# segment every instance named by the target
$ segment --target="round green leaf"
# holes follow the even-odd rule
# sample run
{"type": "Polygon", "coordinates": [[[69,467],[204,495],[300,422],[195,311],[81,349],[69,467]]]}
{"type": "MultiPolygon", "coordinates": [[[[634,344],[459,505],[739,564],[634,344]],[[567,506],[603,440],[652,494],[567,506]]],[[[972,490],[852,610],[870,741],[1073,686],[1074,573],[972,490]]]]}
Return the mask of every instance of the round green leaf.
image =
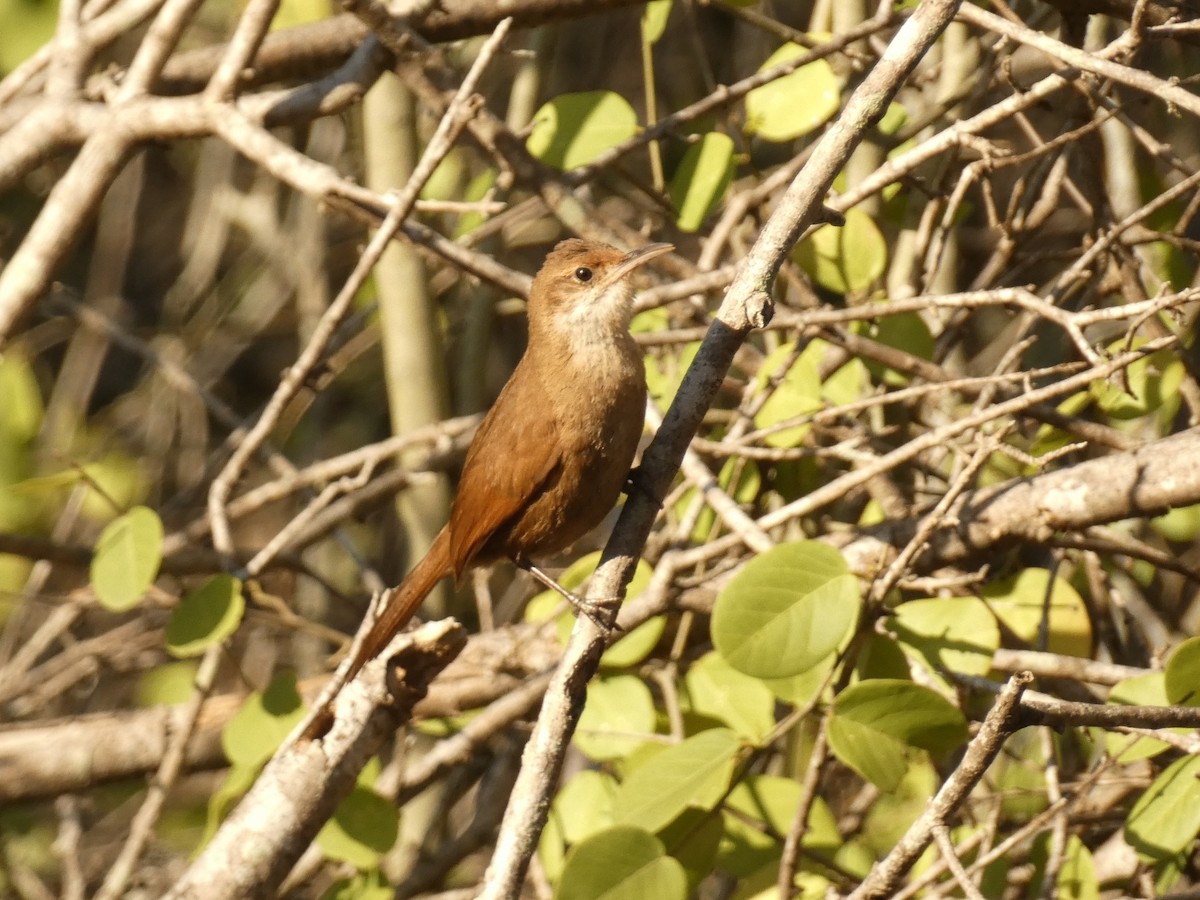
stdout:
{"type": "Polygon", "coordinates": [[[915,747],[941,755],[961,745],[967,738],[966,720],[959,710],[934,691],[909,681],[889,679],[875,679],[850,686],[841,692],[835,700],[829,727],[830,748],[844,763],[885,791],[891,791],[898,787],[909,764],[908,747],[915,747]]]}
{"type": "Polygon", "coordinates": [[[1177,760],[1165,769],[1136,802],[1127,819],[1124,831],[1125,839],[1143,858],[1151,861],[1169,859],[1184,851],[1200,832],[1200,756],[1188,755],[1177,760]]]}
{"type": "Polygon", "coordinates": [[[984,602],[975,597],[917,599],[898,606],[890,626],[904,647],[917,654],[935,671],[983,676],[990,670],[992,657],[1000,642],[1000,632],[994,617],[984,602]]]}
{"type": "MultiPolygon", "coordinates": [[[[1164,672],[1150,672],[1146,674],[1126,679],[1113,686],[1107,699],[1107,703],[1132,705],[1169,706],[1164,672]]],[[[1128,734],[1104,730],[1103,735],[1106,751],[1122,764],[1126,764],[1155,756],[1169,749],[1171,745],[1151,737],[1133,737],[1128,734]]],[[[1181,734],[1190,733],[1190,728],[1172,729],[1181,734]]]]}
{"type": "MultiPolygon", "coordinates": [[[[1092,855],[1077,835],[1068,836],[1058,871],[1053,895],[1056,900],[1098,900],[1100,891],[1092,855]]],[[[1042,831],[1035,840],[1029,856],[1035,867],[1035,873],[1029,884],[1041,884],[1050,852],[1051,836],[1050,831],[1042,831]]]]}
{"type": "Polygon", "coordinates": [[[557,900],[641,900],[648,898],[667,900],[683,900],[687,895],[686,876],[679,862],[667,855],[662,843],[653,834],[634,826],[624,824],[596,834],[574,847],[568,856],[556,894],[557,900]]]}
{"type": "Polygon", "coordinates": [[[304,707],[296,687],[295,675],[288,673],[282,673],[276,676],[264,693],[253,692],[223,729],[221,739],[224,752],[228,760],[235,766],[250,768],[259,766],[271,756],[304,715],[304,707]]]}
{"type": "Polygon", "coordinates": [[[542,106],[534,116],[532,129],[527,140],[527,148],[532,155],[550,165],[565,171],[585,165],[607,150],[632,137],[638,131],[636,114],[630,104],[619,95],[608,90],[561,94],[542,106]]]}
{"type": "Polygon", "coordinates": [[[672,0],[649,0],[644,7],[641,19],[641,24],[643,39],[648,44],[654,44],[660,39],[665,30],[672,6],[672,0]]]}
{"type": "MultiPolygon", "coordinates": [[[[767,865],[777,866],[783,848],[777,835],[788,834],[803,792],[801,784],[794,779],[755,774],[733,788],[725,805],[725,835],[718,864],[721,869],[737,877],[747,877],[767,865]]],[[[802,846],[831,858],[842,844],[835,817],[824,799],[815,797],[810,808],[802,846]]]]}
{"type": "MultiPolygon", "coordinates": [[[[1099,405],[1106,413],[1118,419],[1137,418],[1157,409],[1169,400],[1177,401],[1179,388],[1185,375],[1183,364],[1174,350],[1164,349],[1137,360],[1117,376],[1107,380],[1099,380],[1092,383],[1091,392],[1099,405]]],[[[1130,349],[1122,339],[1109,345],[1108,350],[1115,355],[1130,349]]],[[[1132,346],[1134,350],[1146,341],[1137,339],[1132,346]]]]}
{"type": "Polygon", "coordinates": [[[578,843],[613,824],[613,806],[618,786],[612,776],[598,770],[584,770],[575,775],[559,792],[553,802],[552,815],[558,818],[564,839],[571,844],[578,843]]]}
{"type": "Polygon", "coordinates": [[[91,583],[101,604],[113,611],[120,612],[133,608],[154,581],[160,565],[163,528],[157,515],[147,507],[137,506],[111,522],[102,532],[97,542],[90,569],[91,583]]]}
{"type": "Polygon", "coordinates": [[[681,231],[691,233],[699,230],[706,217],[722,200],[733,176],[734,143],[728,136],[717,132],[708,132],[698,142],[691,145],[685,153],[669,185],[670,200],[677,214],[676,223],[681,231]]]}
{"type": "Polygon", "coordinates": [[[693,736],[654,755],[630,772],[618,791],[614,804],[614,818],[617,823],[636,824],[652,832],[661,830],[687,808],[709,809],[719,800],[728,786],[735,758],[740,746],[737,736],[729,729],[712,729],[693,736]]]}
{"type": "Polygon", "coordinates": [[[715,719],[728,726],[745,739],[757,743],[766,737],[775,725],[774,706],[774,695],[762,681],[743,674],[734,669],[716,652],[708,654],[690,667],[685,676],[685,686],[692,711],[715,719]]]}
{"type": "MultiPolygon", "coordinates": [[[[754,417],[756,428],[769,429],[819,410],[823,407],[822,388],[819,372],[819,349],[810,345],[795,358],[795,345],[788,343],[770,352],[759,368],[757,379],[762,387],[773,381],[772,392],[754,417]]],[[[811,427],[810,423],[802,422],[797,425],[773,431],[764,436],[765,443],[775,447],[786,448],[798,446],[804,439],[811,427]]]]}
{"type": "MultiPolygon", "coordinates": [[[[33,439],[40,429],[44,410],[41,393],[32,370],[27,361],[20,353],[11,350],[0,354],[0,397],[5,399],[0,405],[0,437],[4,442],[22,444],[33,439]]],[[[6,480],[0,477],[0,484],[6,480]]]]}
{"type": "Polygon", "coordinates": [[[792,255],[794,261],[803,268],[816,283],[829,290],[839,294],[865,291],[885,272],[887,261],[887,243],[873,219],[865,212],[857,208],[847,210],[845,225],[839,226],[828,224],[820,226],[797,245],[792,255]]]}
{"type": "Polygon", "coordinates": [[[212,644],[221,642],[235,631],[242,620],[245,605],[240,580],[228,574],[218,574],[187,595],[173,612],[166,630],[167,649],[172,655],[182,658],[200,655],[212,644]]]}
{"type": "MultiPolygon", "coordinates": [[[[790,73],[749,91],[745,99],[746,118],[745,131],[765,140],[779,142],[791,140],[814,130],[837,111],[839,103],[840,82],[826,60],[820,59],[807,64],[790,73]]],[[[782,65],[806,55],[809,51],[789,41],[780,47],[760,68],[760,72],[782,65]]]]}
{"type": "Polygon", "coordinates": [[[690,366],[700,346],[700,342],[689,342],[681,347],[666,349],[654,354],[648,354],[645,358],[645,364],[648,393],[660,409],[666,410],[673,401],[686,371],[690,366]]]}
{"type": "Polygon", "coordinates": [[[779,545],[751,560],[720,594],[713,610],[712,633],[715,647],[732,667],[754,677],[780,679],[803,673],[834,653],[852,628],[859,614],[860,598],[858,584],[839,551],[823,543],[804,541],[779,545]]]}
{"type": "Polygon", "coordinates": [[[1192,637],[1181,643],[1171,654],[1166,663],[1164,674],[1166,694],[1169,703],[1173,705],[1200,706],[1200,637],[1192,637]]]}
{"type": "Polygon", "coordinates": [[[1171,509],[1163,515],[1151,519],[1150,524],[1158,533],[1168,540],[1179,542],[1192,542],[1200,535],[1200,505],[1190,505],[1171,509]]]}
{"type": "Polygon", "coordinates": [[[361,869],[375,867],[382,856],[392,848],[399,831],[399,814],[394,804],[374,791],[361,785],[356,785],[338,807],[333,818],[326,822],[316,838],[317,844],[328,858],[347,862],[361,869]]]}
{"type": "Polygon", "coordinates": [[[862,777],[886,792],[895,791],[901,783],[909,764],[909,753],[903,742],[892,736],[881,733],[869,725],[851,719],[834,717],[830,720],[827,733],[830,749],[836,757],[862,777]]]}
{"type": "Polygon", "coordinates": [[[1092,639],[1090,618],[1083,600],[1071,585],[1042,568],[1028,568],[1013,577],[994,582],[982,588],[980,594],[1000,621],[1029,647],[1087,658],[1091,652],[1092,639]],[[1047,636],[1047,646],[1041,647],[1040,636],[1044,630],[1047,636]]]}
{"type": "Polygon", "coordinates": [[[967,738],[966,720],[960,710],[935,691],[910,681],[894,679],[876,679],[849,686],[838,695],[834,704],[834,716],[858,722],[910,745],[941,755],[959,747],[967,738]]]}
{"type": "Polygon", "coordinates": [[[573,739],[577,747],[591,759],[602,760],[622,758],[654,733],[656,717],[652,695],[644,683],[637,677],[630,675],[619,675],[588,683],[587,700],[573,739]]]}

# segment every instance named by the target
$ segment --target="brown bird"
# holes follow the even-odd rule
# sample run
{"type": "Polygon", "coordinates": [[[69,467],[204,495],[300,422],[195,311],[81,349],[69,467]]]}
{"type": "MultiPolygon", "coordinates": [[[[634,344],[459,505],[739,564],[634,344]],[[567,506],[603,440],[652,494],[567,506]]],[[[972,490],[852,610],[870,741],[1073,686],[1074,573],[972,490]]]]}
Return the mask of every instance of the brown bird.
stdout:
{"type": "Polygon", "coordinates": [[[428,552],[401,583],[363,641],[344,679],[348,682],[367,661],[377,655],[412,617],[435,584],[447,574],[459,579],[469,567],[509,559],[546,581],[530,560],[565,549],[598,524],[615,503],[625,482],[643,429],[646,389],[642,353],[629,332],[633,293],[631,274],[637,267],[675,248],[658,242],[628,253],[595,241],[568,239],[554,247],[535,277],[528,297],[528,348],[471,442],[447,525],[439,532],[428,552]]]}

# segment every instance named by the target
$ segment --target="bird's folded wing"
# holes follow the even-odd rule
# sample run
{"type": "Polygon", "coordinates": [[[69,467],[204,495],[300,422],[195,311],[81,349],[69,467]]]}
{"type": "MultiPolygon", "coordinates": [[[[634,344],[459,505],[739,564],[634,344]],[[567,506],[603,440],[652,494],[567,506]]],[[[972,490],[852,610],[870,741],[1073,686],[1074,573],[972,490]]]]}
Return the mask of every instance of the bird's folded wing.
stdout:
{"type": "Polygon", "coordinates": [[[524,510],[554,477],[561,464],[561,443],[556,432],[557,426],[533,380],[518,377],[519,370],[506,386],[476,435],[467,456],[450,518],[450,559],[456,578],[460,577],[493,535],[524,510]],[[513,415],[519,407],[525,415],[513,415]]]}

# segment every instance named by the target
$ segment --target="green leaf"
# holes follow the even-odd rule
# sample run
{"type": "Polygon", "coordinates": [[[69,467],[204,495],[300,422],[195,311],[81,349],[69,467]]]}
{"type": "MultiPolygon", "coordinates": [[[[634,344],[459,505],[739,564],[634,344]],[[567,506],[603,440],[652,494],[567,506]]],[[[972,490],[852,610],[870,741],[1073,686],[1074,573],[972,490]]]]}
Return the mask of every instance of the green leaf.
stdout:
{"type": "MultiPolygon", "coordinates": [[[[822,386],[818,369],[820,349],[811,344],[796,357],[796,344],[783,344],[770,352],[759,368],[756,380],[763,387],[776,380],[772,392],[754,417],[755,425],[758,429],[767,429],[812,413],[823,408],[822,386]]],[[[772,431],[763,440],[770,446],[782,448],[794,447],[802,443],[812,425],[806,421],[797,425],[772,431]]]]}
{"type": "Polygon", "coordinates": [[[365,871],[356,873],[352,878],[336,881],[321,896],[321,900],[393,900],[396,894],[395,888],[387,880],[379,869],[375,868],[365,871]]]}
{"type": "MultiPolygon", "coordinates": [[[[814,130],[837,111],[839,104],[840,81],[826,60],[816,60],[749,92],[745,99],[746,118],[745,131],[768,141],[780,142],[794,139],[814,130]]],[[[758,69],[762,72],[805,55],[810,51],[790,42],[783,45],[758,69]]]]}
{"type": "Polygon", "coordinates": [[[136,693],[136,706],[143,707],[183,703],[192,696],[195,689],[196,662],[190,661],[180,661],[157,666],[142,673],[138,679],[136,693]]]}
{"type": "Polygon", "coordinates": [[[803,673],[834,653],[848,635],[857,618],[861,602],[857,580],[849,572],[846,562],[837,550],[820,542],[803,541],[779,545],[751,560],[720,594],[713,610],[712,633],[715,647],[736,670],[760,678],[780,679],[803,673]]]}
{"type": "Polygon", "coordinates": [[[760,743],[775,726],[774,695],[762,681],[743,674],[732,668],[717,652],[707,654],[688,669],[684,679],[687,699],[693,712],[710,717],[728,726],[740,736],[754,743],[760,743]]]}
{"type": "MultiPolygon", "coordinates": [[[[872,322],[857,322],[852,324],[851,329],[855,334],[861,334],[887,346],[895,348],[922,359],[931,360],[935,349],[935,342],[929,327],[917,312],[894,315],[884,315],[872,322]]],[[[887,367],[873,360],[867,360],[863,362],[876,381],[895,386],[903,386],[909,383],[911,375],[887,367]]]]}
{"type": "Polygon", "coordinates": [[[865,212],[855,207],[847,211],[845,224],[841,226],[826,224],[817,228],[796,246],[791,258],[819,285],[838,294],[866,291],[885,273],[887,262],[887,243],[873,219],[865,212]]]}
{"type": "MultiPolygon", "coordinates": [[[[1146,674],[1126,679],[1113,686],[1106,701],[1113,704],[1160,706],[1169,706],[1164,672],[1150,672],[1146,674]]],[[[1169,749],[1171,744],[1146,736],[1134,737],[1128,734],[1104,730],[1102,734],[1107,752],[1123,765],[1153,757],[1169,749]]],[[[1179,734],[1190,734],[1191,728],[1170,729],[1179,734]]]]}
{"type": "Polygon", "coordinates": [[[618,792],[614,806],[614,818],[618,823],[635,824],[657,833],[687,808],[709,809],[718,801],[726,789],[732,774],[734,759],[740,747],[737,736],[729,729],[712,729],[693,736],[656,754],[629,773],[618,792]]]}
{"type": "MultiPolygon", "coordinates": [[[[761,474],[757,465],[752,461],[732,456],[726,460],[717,476],[717,485],[740,505],[749,505],[758,497],[762,484],[761,474]]],[[[713,538],[717,523],[717,513],[706,504],[697,516],[691,537],[693,544],[703,544],[713,538]]],[[[676,506],[682,516],[688,514],[697,495],[697,489],[689,488],[683,494],[676,506]]]]}
{"type": "Polygon", "coordinates": [[[583,770],[576,775],[559,791],[554,800],[551,814],[559,819],[563,838],[570,843],[577,843],[613,824],[613,810],[618,784],[612,776],[597,770],[583,770]]]}
{"type": "Polygon", "coordinates": [[[187,595],[173,612],[166,629],[167,650],[173,655],[182,658],[201,655],[210,645],[221,642],[236,630],[243,617],[245,605],[240,580],[228,574],[217,574],[187,595]]]}
{"type": "Polygon", "coordinates": [[[527,140],[527,148],[532,155],[550,165],[565,171],[588,164],[605,151],[632,137],[637,132],[637,118],[633,108],[618,94],[607,91],[589,91],[559,95],[541,107],[534,116],[532,129],[527,140]]]}
{"type": "MultiPolygon", "coordinates": [[[[35,438],[40,430],[44,409],[41,393],[33,372],[27,360],[19,353],[11,350],[0,354],[0,397],[4,400],[0,405],[0,437],[3,441],[24,444],[35,438]]],[[[0,483],[4,483],[3,475],[0,471],[0,483]]]]}
{"type": "MultiPolygon", "coordinates": [[[[1183,364],[1176,351],[1164,349],[1135,361],[1119,375],[1093,382],[1090,389],[1099,406],[1109,415],[1118,419],[1137,418],[1157,409],[1169,400],[1178,401],[1178,392],[1185,374],[1183,364]]],[[[1124,340],[1111,343],[1107,349],[1109,353],[1115,355],[1141,346],[1146,340],[1134,340],[1131,348],[1124,340]]]]}
{"type": "Polygon", "coordinates": [[[934,671],[984,676],[990,670],[993,653],[1000,646],[1000,634],[995,618],[984,602],[974,597],[917,599],[898,606],[889,626],[904,646],[924,659],[934,671]]]}
{"type": "Polygon", "coordinates": [[[157,515],[147,507],[137,506],[111,522],[99,536],[90,569],[90,579],[98,599],[103,606],[115,612],[125,611],[135,606],[155,579],[160,565],[163,528],[157,515]]]}
{"type": "Polygon", "coordinates": [[[1145,859],[1150,861],[1170,859],[1187,849],[1200,831],[1200,756],[1188,755],[1177,760],[1165,769],[1136,802],[1127,819],[1124,831],[1126,841],[1145,859]]]}
{"type": "MultiPolygon", "coordinates": [[[[736,877],[747,877],[768,864],[777,866],[783,846],[777,835],[786,835],[790,829],[803,792],[801,784],[794,779],[764,775],[752,775],[732,789],[725,805],[725,834],[718,863],[721,869],[736,877]]],[[[824,799],[815,797],[809,811],[806,832],[802,841],[802,847],[832,857],[842,843],[835,818],[824,799]]]]}
{"type": "MultiPolygon", "coordinates": [[[[1099,900],[1099,887],[1092,855],[1076,835],[1068,835],[1052,896],[1057,900],[1099,900]]],[[[1028,884],[1041,885],[1050,851],[1050,832],[1044,830],[1035,839],[1029,855],[1036,869],[1028,884]]]]}
{"type": "Polygon", "coordinates": [[[830,747],[835,756],[865,779],[887,792],[894,791],[901,783],[910,762],[907,748],[903,742],[868,725],[851,719],[834,717],[828,725],[828,739],[830,747]]]}
{"type": "Polygon", "coordinates": [[[224,753],[232,765],[245,767],[256,767],[268,760],[304,715],[304,707],[296,687],[295,675],[289,673],[281,673],[275,677],[265,692],[252,692],[238,711],[223,729],[221,739],[224,753]]]}
{"type": "Polygon", "coordinates": [[[315,841],[327,858],[347,862],[361,869],[371,868],[377,865],[381,857],[391,849],[398,835],[399,825],[399,814],[394,804],[374,791],[360,784],[355,786],[350,793],[339,805],[334,817],[324,824],[315,841]]]}
{"type": "Polygon", "coordinates": [[[683,900],[687,894],[686,876],[680,863],[666,854],[662,842],[651,833],[631,825],[620,825],[596,834],[574,847],[568,856],[555,897],[559,900],[637,900],[652,898],[664,900],[683,900]]]}
{"type": "Polygon", "coordinates": [[[641,25],[643,40],[648,44],[652,45],[660,39],[665,30],[671,10],[672,0],[649,0],[642,11],[641,25]]]}
{"type": "Polygon", "coordinates": [[[681,347],[663,350],[645,357],[646,374],[648,393],[661,410],[666,410],[674,399],[686,371],[693,361],[700,346],[700,342],[690,342],[681,347]]]}
{"type": "Polygon", "coordinates": [[[656,717],[652,695],[644,683],[637,677],[630,675],[619,675],[590,682],[587,689],[587,700],[573,739],[579,749],[594,760],[618,759],[627,756],[633,748],[645,742],[655,731],[656,717]]]}
{"type": "Polygon", "coordinates": [[[733,177],[734,169],[734,143],[728,136],[717,132],[708,132],[698,142],[691,145],[685,153],[669,185],[669,194],[672,206],[677,212],[676,223],[681,231],[689,233],[698,231],[707,216],[722,200],[733,177]]]}
{"type": "Polygon", "coordinates": [[[1165,667],[1164,676],[1166,695],[1170,705],[1200,706],[1200,637],[1193,637],[1184,641],[1172,651],[1165,667]]]}
{"type": "Polygon", "coordinates": [[[885,791],[894,790],[900,783],[908,764],[907,747],[915,747],[941,755],[961,745],[967,738],[966,720],[958,709],[934,691],[909,681],[889,679],[876,679],[849,686],[836,697],[829,727],[830,746],[839,759],[885,791]]]}
{"type": "Polygon", "coordinates": [[[1200,505],[1191,505],[1172,509],[1162,515],[1151,519],[1150,523],[1154,530],[1168,540],[1182,543],[1194,541],[1200,534],[1200,505]]]}
{"type": "Polygon", "coordinates": [[[999,621],[1030,648],[1082,657],[1090,657],[1092,641],[1090,618],[1083,600],[1069,583],[1040,568],[1028,568],[1014,576],[984,586],[979,592],[999,621]],[[1046,646],[1042,646],[1041,636],[1044,630],[1047,637],[1046,646]]]}

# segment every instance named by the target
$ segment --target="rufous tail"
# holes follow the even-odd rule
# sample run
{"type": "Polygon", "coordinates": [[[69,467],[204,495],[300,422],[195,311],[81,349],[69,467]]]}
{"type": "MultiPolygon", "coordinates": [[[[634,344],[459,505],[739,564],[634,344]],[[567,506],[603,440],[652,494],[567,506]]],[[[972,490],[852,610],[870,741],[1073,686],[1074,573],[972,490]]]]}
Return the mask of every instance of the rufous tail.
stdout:
{"type": "Polygon", "coordinates": [[[386,606],[360,645],[345,676],[345,683],[349,682],[367,662],[380,653],[392,639],[411,619],[438,581],[450,573],[448,527],[443,527],[434,540],[429,550],[392,593],[386,606]]]}

